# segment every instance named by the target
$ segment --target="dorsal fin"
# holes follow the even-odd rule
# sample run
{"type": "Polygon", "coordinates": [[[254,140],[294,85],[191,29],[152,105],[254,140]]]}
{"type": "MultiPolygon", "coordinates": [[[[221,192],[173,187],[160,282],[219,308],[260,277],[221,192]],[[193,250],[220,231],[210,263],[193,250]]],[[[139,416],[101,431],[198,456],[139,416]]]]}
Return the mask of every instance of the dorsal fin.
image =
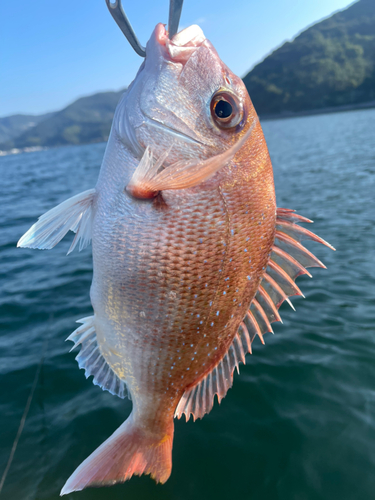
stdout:
{"type": "Polygon", "coordinates": [[[203,417],[205,413],[209,413],[213,406],[216,393],[220,404],[233,382],[233,372],[236,367],[239,373],[239,362],[245,363],[245,355],[251,348],[251,344],[252,340],[244,323],[241,323],[240,327],[229,349],[223,358],[201,382],[185,391],[175,411],[175,417],[181,418],[184,413],[188,421],[191,413],[193,420],[203,417]]]}
{"type": "Polygon", "coordinates": [[[272,250],[269,262],[257,292],[233,341],[225,355],[206,377],[194,386],[188,388],[183,395],[176,409],[175,416],[181,418],[184,413],[187,421],[192,416],[194,420],[202,417],[212,409],[215,396],[217,393],[219,404],[233,383],[233,374],[236,367],[239,372],[239,362],[245,363],[245,355],[252,352],[251,345],[257,335],[264,345],[263,335],[268,332],[272,332],[271,322],[282,321],[277,310],[285,300],[293,307],[288,297],[295,295],[303,295],[294,281],[299,275],[304,274],[311,276],[306,267],[326,267],[299,242],[303,239],[311,239],[325,245],[334,250],[330,244],[304,228],[297,225],[298,222],[313,222],[289,209],[277,208],[275,241],[272,250]]]}

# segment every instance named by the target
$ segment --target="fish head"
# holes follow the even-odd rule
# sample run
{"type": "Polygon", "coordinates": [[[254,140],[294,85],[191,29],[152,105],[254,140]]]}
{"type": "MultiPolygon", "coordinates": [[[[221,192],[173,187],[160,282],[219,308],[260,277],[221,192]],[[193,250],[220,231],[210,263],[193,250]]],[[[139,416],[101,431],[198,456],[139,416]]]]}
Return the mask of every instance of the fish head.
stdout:
{"type": "Polygon", "coordinates": [[[119,105],[115,115],[114,126],[121,141],[139,155],[149,146],[156,157],[162,155],[167,149],[172,148],[167,161],[204,159],[221,153],[233,145],[257,117],[244,84],[221,60],[214,47],[205,37],[200,27],[193,25],[176,34],[169,40],[164,24],[158,24],[146,46],[146,57],[135,78],[119,105]]]}

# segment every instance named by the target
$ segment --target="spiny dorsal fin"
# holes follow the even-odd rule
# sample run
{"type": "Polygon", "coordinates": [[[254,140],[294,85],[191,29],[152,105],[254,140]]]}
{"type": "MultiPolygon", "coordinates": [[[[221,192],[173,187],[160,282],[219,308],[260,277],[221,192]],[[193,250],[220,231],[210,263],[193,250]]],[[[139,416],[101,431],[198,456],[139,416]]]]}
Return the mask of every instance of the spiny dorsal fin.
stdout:
{"type": "Polygon", "coordinates": [[[205,413],[209,413],[213,407],[215,395],[217,395],[219,403],[225,396],[228,390],[233,385],[233,374],[235,367],[239,373],[239,361],[245,362],[245,355],[251,347],[251,340],[248,330],[242,322],[239,330],[227,352],[222,359],[201,382],[185,391],[175,411],[175,417],[181,418],[184,413],[188,421],[191,413],[193,420],[203,417],[205,413]]]}
{"type": "Polygon", "coordinates": [[[271,322],[281,321],[278,309],[285,299],[294,308],[288,297],[295,295],[303,295],[294,281],[299,275],[304,274],[311,276],[306,267],[325,267],[313,254],[300,244],[301,239],[311,239],[325,245],[334,250],[330,244],[304,228],[297,225],[298,222],[313,222],[295,213],[292,209],[277,209],[275,241],[267,268],[257,292],[231,345],[222,359],[204,379],[194,386],[187,389],[183,395],[176,409],[175,416],[181,418],[184,413],[188,421],[191,414],[194,420],[202,417],[212,409],[216,393],[219,403],[233,383],[233,374],[236,367],[239,372],[239,362],[245,363],[245,355],[252,352],[251,345],[257,335],[264,345],[263,335],[268,332],[272,332],[271,322]]]}

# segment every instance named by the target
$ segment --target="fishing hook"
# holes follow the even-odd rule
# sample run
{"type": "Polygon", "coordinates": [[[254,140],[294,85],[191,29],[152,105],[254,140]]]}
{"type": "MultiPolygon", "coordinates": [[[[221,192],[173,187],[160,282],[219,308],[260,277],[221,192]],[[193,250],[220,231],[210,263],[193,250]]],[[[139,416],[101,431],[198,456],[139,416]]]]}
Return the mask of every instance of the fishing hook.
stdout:
{"type": "Polygon", "coordinates": [[[168,29],[168,36],[170,40],[177,32],[183,4],[183,0],[170,0],[169,14],[168,29]]]}
{"type": "MultiPolygon", "coordinates": [[[[122,7],[121,0],[115,0],[115,2],[111,2],[111,0],[106,0],[106,4],[109,11],[117,24],[125,36],[136,53],[142,57],[146,57],[146,50],[140,43],[122,7]]],[[[168,28],[169,26],[169,38],[172,38],[177,32],[183,4],[183,0],[170,0],[169,15],[168,28]]]]}
{"type": "Polygon", "coordinates": [[[121,0],[117,0],[112,3],[111,0],[106,0],[107,7],[112,16],[136,53],[142,57],[146,57],[146,53],[145,48],[140,43],[127,17],[122,8],[121,0]]]}

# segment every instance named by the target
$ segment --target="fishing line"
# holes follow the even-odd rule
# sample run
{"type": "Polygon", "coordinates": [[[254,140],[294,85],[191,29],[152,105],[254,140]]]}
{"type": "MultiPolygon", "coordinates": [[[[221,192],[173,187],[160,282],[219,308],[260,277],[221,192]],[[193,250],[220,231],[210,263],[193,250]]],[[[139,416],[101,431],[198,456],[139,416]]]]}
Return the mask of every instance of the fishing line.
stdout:
{"type": "MultiPolygon", "coordinates": [[[[41,432],[42,438],[40,443],[41,447],[41,459],[40,461],[43,466],[43,469],[45,469],[46,464],[49,459],[50,450],[46,449],[46,444],[48,440],[48,428],[44,402],[44,391],[45,369],[45,365],[43,362],[39,378],[40,389],[39,393],[40,397],[39,403],[41,410],[42,417],[41,428],[41,432]]],[[[54,320],[54,314],[50,312],[48,330],[49,334],[46,335],[45,340],[45,344],[43,350],[44,354],[46,352],[48,343],[52,336],[54,320]]]]}
{"type": "Polygon", "coordinates": [[[20,423],[15,440],[14,441],[8,461],[0,482],[0,495],[2,490],[8,473],[14,457],[16,449],[24,427],[25,423],[31,404],[38,381],[44,360],[44,356],[46,348],[47,343],[45,340],[45,343],[42,356],[40,360],[35,374],[34,379],[27,402],[20,423]]]}

